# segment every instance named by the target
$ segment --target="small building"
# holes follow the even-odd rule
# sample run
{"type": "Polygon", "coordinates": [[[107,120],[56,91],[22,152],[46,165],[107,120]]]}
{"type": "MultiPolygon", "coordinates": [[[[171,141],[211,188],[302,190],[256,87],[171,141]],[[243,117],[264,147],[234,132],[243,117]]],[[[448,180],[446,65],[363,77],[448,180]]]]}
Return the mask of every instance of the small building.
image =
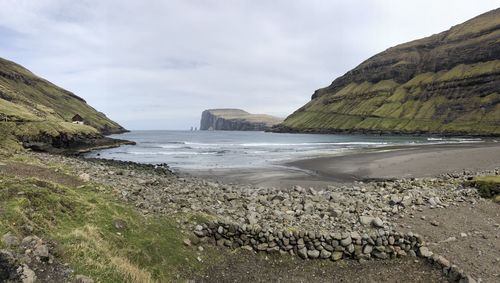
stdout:
{"type": "Polygon", "coordinates": [[[72,119],[72,123],[76,124],[80,124],[81,125],[85,124],[84,120],[79,114],[75,114],[77,115],[74,115],[72,119]]]}

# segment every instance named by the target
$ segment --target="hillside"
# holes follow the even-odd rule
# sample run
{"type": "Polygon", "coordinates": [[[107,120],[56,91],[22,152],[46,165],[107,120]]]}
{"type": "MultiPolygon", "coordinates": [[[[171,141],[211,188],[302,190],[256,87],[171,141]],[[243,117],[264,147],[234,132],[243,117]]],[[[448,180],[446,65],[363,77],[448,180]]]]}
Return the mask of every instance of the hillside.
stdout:
{"type": "Polygon", "coordinates": [[[263,114],[251,114],[245,111],[238,109],[212,109],[203,111],[200,126],[200,130],[230,130],[253,131],[261,131],[268,130],[269,128],[282,122],[283,119],[263,114]]]}
{"type": "Polygon", "coordinates": [[[2,134],[0,144],[5,144],[10,137],[23,142],[24,144],[43,143],[58,147],[69,146],[72,142],[101,138],[103,134],[120,133],[126,131],[123,127],[108,118],[102,113],[97,111],[86,103],[86,101],[72,93],[57,86],[44,79],[37,76],[23,67],[13,62],[0,58],[0,127],[2,134]],[[85,120],[83,125],[72,123],[72,118],[78,114],[85,120]]]}
{"type": "Polygon", "coordinates": [[[284,132],[359,132],[382,133],[417,133],[463,135],[500,135],[500,8],[481,15],[441,33],[393,47],[370,58],[342,76],[334,80],[330,86],[315,91],[311,101],[286,118],[285,122],[273,130],[284,132]]]}

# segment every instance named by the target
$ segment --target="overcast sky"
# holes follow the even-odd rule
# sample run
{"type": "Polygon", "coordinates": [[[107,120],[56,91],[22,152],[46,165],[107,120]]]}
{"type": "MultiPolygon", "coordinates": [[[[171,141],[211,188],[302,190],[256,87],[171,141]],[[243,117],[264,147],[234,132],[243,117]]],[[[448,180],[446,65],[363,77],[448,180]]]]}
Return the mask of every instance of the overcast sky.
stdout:
{"type": "Polygon", "coordinates": [[[315,89],[329,85],[334,78],[343,74],[369,57],[394,45],[443,31],[454,25],[497,7],[498,2],[493,0],[454,0],[446,1],[426,0],[412,1],[390,0],[343,1],[327,0],[132,0],[91,0],[85,1],[63,0],[0,0],[0,57],[15,61],[54,83],[79,95],[94,107],[129,129],[187,129],[191,126],[198,126],[202,110],[210,108],[239,108],[255,113],[265,113],[285,117],[307,102],[315,89]]]}

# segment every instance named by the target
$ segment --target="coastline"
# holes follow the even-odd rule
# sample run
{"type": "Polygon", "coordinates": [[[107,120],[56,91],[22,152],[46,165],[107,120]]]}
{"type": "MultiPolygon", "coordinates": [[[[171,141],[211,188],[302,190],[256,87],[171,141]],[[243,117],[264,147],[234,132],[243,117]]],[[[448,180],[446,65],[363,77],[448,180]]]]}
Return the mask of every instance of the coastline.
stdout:
{"type": "Polygon", "coordinates": [[[500,143],[494,142],[482,142],[478,143],[440,144],[389,146],[363,149],[324,157],[319,157],[296,160],[270,167],[262,168],[240,168],[197,170],[179,170],[178,174],[187,175],[230,183],[248,184],[257,186],[289,188],[297,185],[302,186],[327,186],[331,184],[348,184],[356,181],[389,180],[405,178],[435,177],[444,174],[467,170],[478,171],[495,169],[500,163],[500,143]]]}
{"type": "Polygon", "coordinates": [[[467,170],[477,171],[494,169],[500,162],[500,143],[492,142],[483,142],[481,143],[456,144],[418,145],[381,147],[376,149],[338,156],[322,157],[289,162],[285,165],[313,172],[318,176],[340,182],[347,182],[373,180],[381,179],[382,180],[404,178],[437,177],[438,175],[467,170]]]}
{"type": "MultiPolygon", "coordinates": [[[[97,250],[99,257],[110,263],[109,256],[122,249],[122,243],[134,246],[139,250],[148,249],[151,241],[156,243],[153,251],[138,256],[158,255],[153,263],[153,268],[165,266],[165,258],[174,272],[158,276],[168,282],[172,278],[222,278],[225,268],[231,268],[236,279],[247,278],[248,262],[255,263],[251,269],[270,271],[268,257],[272,263],[289,262],[289,266],[280,266],[279,270],[287,270],[308,264],[314,268],[303,273],[307,277],[324,276],[324,269],[333,270],[332,274],[342,272],[348,281],[353,281],[362,266],[377,266],[400,279],[405,276],[393,274],[395,267],[425,283],[432,275],[438,281],[449,274],[440,275],[440,270],[449,269],[452,262],[464,270],[453,274],[452,278],[479,277],[490,282],[498,275],[492,271],[499,252],[490,245],[498,246],[498,238],[492,237],[498,230],[496,203],[480,198],[476,189],[463,184],[475,176],[498,174],[500,167],[492,171],[458,173],[453,177],[425,178],[337,185],[319,176],[286,178],[291,170],[307,175],[308,171],[287,168],[282,176],[264,169],[255,174],[262,176],[264,171],[271,180],[282,178],[296,187],[291,189],[211,182],[205,178],[181,177],[169,170],[168,166],[148,165],[111,160],[89,159],[43,153],[26,152],[16,156],[0,159],[0,182],[9,192],[3,202],[25,204],[17,199],[39,200],[42,193],[44,209],[51,212],[53,207],[57,208],[58,221],[69,221],[76,224],[70,239],[65,241],[67,222],[45,228],[42,243],[62,242],[58,249],[70,251],[90,222],[99,241],[103,241],[111,250],[97,250]],[[310,241],[309,236],[330,233],[341,251],[334,252],[318,250],[312,245],[307,246],[306,254],[299,253],[299,247],[292,247],[292,256],[273,257],[275,253],[288,254],[277,238],[260,238],[251,234],[254,229],[249,229],[244,243],[227,232],[235,227],[236,231],[244,231],[243,226],[284,231],[294,230],[302,242],[310,241]],[[171,261],[178,254],[196,264],[205,265],[210,273],[186,266],[185,262],[171,261]],[[382,235],[405,238],[412,245],[384,244],[382,235]],[[360,236],[380,233],[376,240],[384,245],[384,252],[374,249],[367,239],[360,236]],[[74,211],[69,213],[60,201],[68,202],[74,211]],[[429,257],[438,251],[440,262],[429,257]],[[465,217],[469,220],[467,228],[461,226],[465,217]],[[483,254],[480,258],[473,257],[480,248],[483,254]],[[266,256],[266,261],[258,262],[258,258],[266,256]],[[480,268],[474,268],[473,263],[480,262],[480,268]],[[161,243],[166,236],[168,245],[161,243]],[[232,247],[227,252],[222,246],[232,247]],[[418,262],[411,257],[419,255],[418,262]],[[249,238],[258,239],[250,244],[249,238]],[[138,242],[138,238],[148,240],[138,242]]],[[[58,265],[80,266],[70,252],[61,258],[49,248],[49,255],[60,261],[58,265]]],[[[13,223],[31,215],[22,215],[26,210],[10,205],[3,205],[16,215],[7,223],[13,223]]],[[[101,264],[90,273],[90,269],[82,269],[83,274],[90,274],[97,279],[103,277],[109,265],[101,264]]],[[[153,277],[150,263],[139,262],[135,268],[147,277],[153,277]]],[[[23,235],[23,225],[4,227],[12,233],[7,235],[23,235]]],[[[264,281],[277,281],[273,272],[257,277],[264,281]]],[[[30,266],[42,279],[44,275],[39,270],[46,270],[47,265],[30,266]]],[[[379,278],[376,271],[372,270],[363,275],[379,278]]],[[[496,145],[485,147],[482,143],[471,147],[497,149],[496,145]]],[[[375,154],[377,149],[373,149],[359,154],[375,154]]],[[[14,249],[12,253],[19,257],[23,254],[14,249]]],[[[227,178],[235,174],[226,171],[227,178]]],[[[129,255],[123,255],[123,260],[128,260],[129,255]]],[[[43,213],[52,218],[52,213],[43,213]]]]}

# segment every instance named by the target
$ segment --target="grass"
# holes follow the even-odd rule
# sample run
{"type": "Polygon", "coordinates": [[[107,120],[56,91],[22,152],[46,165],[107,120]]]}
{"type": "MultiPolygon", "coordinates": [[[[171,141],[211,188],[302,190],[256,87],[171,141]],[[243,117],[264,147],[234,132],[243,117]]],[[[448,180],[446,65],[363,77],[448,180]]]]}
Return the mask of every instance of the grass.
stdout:
{"type": "Polygon", "coordinates": [[[0,58],[0,72],[16,76],[17,79],[7,76],[0,76],[0,118],[4,121],[22,121],[26,122],[35,121],[44,121],[48,120],[58,122],[69,122],[75,114],[80,114],[90,126],[98,130],[114,130],[121,129],[120,125],[109,119],[102,113],[97,111],[86,103],[85,101],[72,93],[61,88],[35,75],[21,66],[7,60],[0,58]]]}
{"type": "Polygon", "coordinates": [[[334,93],[326,94],[309,102],[302,110],[291,114],[282,124],[292,129],[305,130],[341,130],[348,129],[352,130],[395,131],[404,133],[427,132],[438,134],[445,134],[500,135],[500,97],[498,93],[486,93],[474,95],[461,96],[457,93],[448,95],[437,90],[430,96],[426,90],[428,84],[434,84],[431,88],[442,86],[446,91],[446,83],[458,79],[469,78],[500,72],[500,59],[487,62],[468,65],[460,65],[450,70],[437,73],[428,72],[416,75],[406,83],[400,85],[392,80],[384,80],[375,84],[367,82],[357,83],[351,83],[334,93]]]}
{"type": "Polygon", "coordinates": [[[487,198],[494,198],[496,202],[498,198],[499,195],[500,197],[500,176],[478,176],[480,177],[475,177],[473,181],[472,180],[472,185],[474,185],[478,189],[481,196],[487,198]]]}
{"type": "Polygon", "coordinates": [[[182,241],[186,236],[177,226],[175,217],[145,217],[133,207],[118,201],[111,189],[95,184],[88,184],[77,186],[66,186],[53,182],[50,175],[43,179],[0,175],[0,205],[2,217],[0,219],[0,235],[9,232],[22,236],[22,226],[26,224],[31,225],[37,235],[57,242],[57,255],[72,266],[75,270],[75,274],[85,274],[101,282],[171,282],[179,280],[188,272],[200,272],[203,266],[196,260],[196,250],[183,246],[182,241]],[[112,223],[118,219],[126,222],[127,228],[119,231],[112,223]]]}

